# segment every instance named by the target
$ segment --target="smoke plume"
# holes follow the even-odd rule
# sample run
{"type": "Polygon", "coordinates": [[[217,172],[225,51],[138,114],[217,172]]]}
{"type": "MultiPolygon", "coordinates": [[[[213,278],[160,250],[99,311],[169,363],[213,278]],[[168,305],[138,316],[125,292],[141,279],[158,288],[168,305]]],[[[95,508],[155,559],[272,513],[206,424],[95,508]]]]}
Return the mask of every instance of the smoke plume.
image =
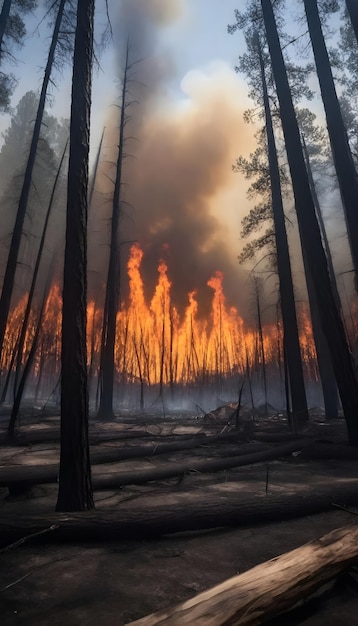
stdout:
{"type": "MultiPolygon", "coordinates": [[[[231,166],[238,154],[249,151],[253,146],[252,131],[242,120],[244,91],[233,71],[222,62],[213,62],[208,67],[191,70],[180,82],[181,91],[174,98],[169,87],[174,78],[179,81],[174,62],[168,50],[161,47],[160,37],[162,29],[179,17],[184,8],[182,0],[121,0],[115,25],[118,44],[118,66],[122,68],[125,43],[129,38],[131,62],[142,59],[133,66],[135,70],[134,80],[130,85],[130,99],[136,101],[129,109],[131,120],[127,127],[127,135],[137,137],[126,142],[126,151],[136,157],[125,160],[123,193],[127,206],[121,228],[121,241],[136,240],[144,250],[143,275],[149,298],[157,278],[157,266],[160,258],[167,262],[174,302],[180,309],[187,304],[187,292],[197,289],[199,302],[204,311],[213,293],[206,283],[217,269],[224,273],[224,288],[230,303],[242,307],[246,298],[240,296],[244,289],[245,277],[238,264],[240,222],[244,192],[240,190],[240,179],[232,173],[231,166]],[[236,238],[232,238],[232,229],[237,229],[236,238]],[[232,245],[237,241],[237,249],[232,245]]],[[[112,110],[106,134],[107,158],[115,142],[116,132],[114,117],[118,112],[112,110]]]]}

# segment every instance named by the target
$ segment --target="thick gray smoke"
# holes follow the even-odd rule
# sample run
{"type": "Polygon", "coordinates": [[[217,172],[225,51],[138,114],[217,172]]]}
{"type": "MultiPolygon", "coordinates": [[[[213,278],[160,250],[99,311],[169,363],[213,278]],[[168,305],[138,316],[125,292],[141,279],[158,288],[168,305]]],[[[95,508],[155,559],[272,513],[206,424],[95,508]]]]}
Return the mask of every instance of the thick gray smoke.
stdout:
{"type": "MultiPolygon", "coordinates": [[[[137,139],[127,141],[126,150],[136,157],[126,159],[124,170],[124,198],[132,206],[125,209],[127,217],[122,220],[121,241],[137,240],[144,251],[143,272],[148,298],[152,295],[157,276],[158,261],[163,258],[168,264],[173,299],[180,309],[187,304],[186,294],[197,287],[199,302],[205,308],[213,293],[206,283],[217,269],[225,273],[224,287],[230,303],[242,305],[246,298],[242,295],[244,279],[236,258],[239,250],[234,251],[225,222],[226,208],[222,193],[228,186],[241,185],[232,173],[231,167],[236,155],[252,147],[251,131],[242,121],[243,104],[241,88],[227,67],[219,63],[203,70],[195,70],[187,75],[182,83],[183,95],[181,102],[174,102],[167,93],[168,83],[176,74],[175,64],[167,49],[161,47],[160,38],[161,30],[179,16],[184,7],[182,0],[122,0],[118,8],[115,21],[115,40],[118,44],[118,72],[120,77],[126,42],[129,38],[131,63],[140,60],[134,67],[134,80],[130,85],[130,98],[136,101],[129,110],[131,119],[126,132],[137,139]]],[[[117,110],[112,110],[105,141],[107,160],[116,141],[117,110]]],[[[240,209],[238,205],[237,242],[239,233],[240,209]]],[[[128,247],[122,246],[124,264],[128,247]]],[[[238,189],[237,202],[243,200],[238,189]]],[[[107,183],[104,177],[102,183],[104,190],[107,183]]]]}

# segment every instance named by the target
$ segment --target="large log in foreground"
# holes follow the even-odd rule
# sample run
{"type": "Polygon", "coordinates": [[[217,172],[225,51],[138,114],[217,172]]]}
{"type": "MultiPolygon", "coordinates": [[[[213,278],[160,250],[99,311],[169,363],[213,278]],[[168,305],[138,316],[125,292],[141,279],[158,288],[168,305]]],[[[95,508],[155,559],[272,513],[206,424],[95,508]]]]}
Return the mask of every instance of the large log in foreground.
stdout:
{"type": "Polygon", "coordinates": [[[259,565],[218,585],[217,586],[173,607],[132,622],[130,626],[178,626],[200,624],[207,626],[251,626],[263,624],[268,620],[290,609],[300,600],[337,575],[358,559],[358,525],[337,529],[321,538],[259,565]]]}
{"type": "MultiPolygon", "coordinates": [[[[217,459],[194,461],[189,460],[183,463],[173,463],[151,469],[128,471],[117,471],[110,474],[96,475],[94,472],[92,483],[95,490],[115,489],[130,484],[143,484],[154,481],[180,476],[192,471],[199,472],[214,472],[255,463],[276,459],[302,449],[311,441],[307,438],[294,441],[281,446],[272,447],[267,449],[237,456],[217,459]]],[[[56,482],[58,474],[58,465],[20,466],[0,467],[0,487],[6,487],[17,490],[37,484],[46,484],[56,482]]]]}
{"type": "Polygon", "coordinates": [[[43,541],[62,542],[103,541],[150,538],[172,533],[264,523],[305,516],[330,510],[333,503],[344,505],[358,505],[358,479],[350,480],[345,484],[341,482],[307,493],[288,493],[248,496],[231,488],[222,487],[215,490],[203,488],[181,493],[170,494],[164,499],[153,501],[152,496],[144,496],[131,502],[124,502],[115,510],[63,514],[51,513],[40,515],[8,515],[3,512],[0,521],[0,544],[6,545],[27,535],[39,532],[54,525],[59,526],[56,530],[42,537],[43,541]]]}

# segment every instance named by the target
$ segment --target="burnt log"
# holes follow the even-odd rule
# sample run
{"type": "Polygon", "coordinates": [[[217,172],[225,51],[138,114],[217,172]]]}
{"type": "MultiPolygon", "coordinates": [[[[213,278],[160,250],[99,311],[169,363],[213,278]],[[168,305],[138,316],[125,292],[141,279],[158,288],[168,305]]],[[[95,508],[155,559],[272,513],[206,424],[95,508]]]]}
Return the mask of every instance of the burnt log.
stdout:
{"type": "Polygon", "coordinates": [[[56,531],[41,536],[41,541],[52,542],[115,541],[129,539],[146,539],[172,533],[273,522],[310,515],[333,509],[333,504],[350,506],[358,504],[358,479],[345,483],[338,482],[322,488],[294,493],[246,495],[242,492],[231,489],[220,488],[215,490],[204,488],[170,494],[163,500],[153,500],[152,495],[144,495],[130,502],[122,502],[116,510],[98,511],[86,511],[78,513],[50,513],[39,515],[9,515],[4,511],[0,519],[0,544],[3,546],[55,525],[56,531]]]}
{"type": "Polygon", "coordinates": [[[161,442],[121,448],[108,448],[107,450],[91,451],[91,463],[96,464],[109,463],[124,460],[139,458],[149,457],[172,452],[189,450],[204,446],[210,446],[223,443],[230,441],[234,442],[241,439],[240,433],[226,433],[226,434],[210,436],[197,436],[191,439],[186,439],[182,440],[178,438],[174,441],[161,443],[161,442]]]}
{"type": "Polygon", "coordinates": [[[199,594],[193,598],[130,623],[126,626],[179,626],[197,624],[208,626],[223,626],[229,624],[240,626],[252,626],[264,623],[268,620],[288,611],[297,603],[349,567],[358,557],[358,525],[337,529],[296,549],[263,563],[212,588],[199,594]]]}
{"type": "MultiPolygon", "coordinates": [[[[127,485],[134,484],[138,485],[184,475],[190,472],[197,472],[206,473],[215,472],[256,463],[264,462],[282,457],[302,449],[311,440],[303,439],[263,450],[237,456],[224,458],[194,461],[189,460],[183,463],[177,463],[154,468],[149,470],[117,471],[110,474],[100,475],[94,471],[92,483],[95,490],[117,489],[127,485]]],[[[57,481],[58,473],[58,465],[53,465],[26,466],[20,465],[0,468],[0,487],[8,487],[11,493],[12,488],[19,490],[21,484],[24,490],[33,485],[53,483],[57,481]]]]}
{"type": "MultiPolygon", "coordinates": [[[[115,441],[137,439],[161,439],[181,439],[186,440],[195,437],[199,437],[206,436],[203,431],[210,430],[207,426],[201,427],[197,434],[189,433],[181,433],[171,432],[178,426],[182,426],[183,424],[164,423],[160,424],[154,423],[149,423],[142,426],[128,427],[124,430],[113,429],[109,430],[96,430],[90,427],[89,434],[89,438],[90,444],[94,445],[111,441],[115,441]],[[152,432],[149,428],[157,426],[158,432],[152,432]]],[[[42,444],[49,442],[59,442],[60,438],[60,428],[54,427],[32,430],[25,427],[15,431],[14,435],[10,440],[6,432],[0,433],[0,445],[12,445],[17,446],[42,444]]],[[[243,436],[243,435],[236,432],[236,436],[243,436]]],[[[231,433],[223,433],[228,435],[231,433]]]]}
{"type": "Polygon", "coordinates": [[[308,445],[305,449],[300,452],[299,458],[311,460],[335,459],[342,460],[358,460],[358,447],[356,447],[328,442],[321,442],[317,441],[308,445]]]}

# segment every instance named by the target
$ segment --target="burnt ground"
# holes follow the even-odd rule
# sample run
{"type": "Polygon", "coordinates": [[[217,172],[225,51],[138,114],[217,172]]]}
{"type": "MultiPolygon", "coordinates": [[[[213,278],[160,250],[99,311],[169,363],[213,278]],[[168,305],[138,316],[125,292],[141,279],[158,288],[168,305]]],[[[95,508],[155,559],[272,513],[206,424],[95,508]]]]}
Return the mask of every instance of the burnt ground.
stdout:
{"type": "MultiPolygon", "coordinates": [[[[218,528],[208,531],[179,533],[152,540],[86,542],[82,543],[28,542],[0,554],[0,622],[2,626],[75,626],[79,625],[120,626],[147,614],[188,598],[260,563],[299,546],[336,528],[357,522],[355,514],[332,506],[329,511],[299,518],[232,528],[218,528]]],[[[271,494],[303,493],[331,485],[358,485],[358,462],[342,460],[303,460],[296,454],[286,458],[210,474],[188,474],[179,483],[177,478],[140,486],[130,485],[117,490],[95,492],[97,510],[117,510],[123,502],[143,507],[143,516],[149,503],[167,502],[170,507],[178,491],[188,493],[194,499],[199,490],[220,501],[220,493],[232,490],[246,495],[263,493],[268,499],[271,494]]],[[[340,576],[332,589],[288,615],[273,620],[270,624],[293,624],[347,626],[358,624],[358,587],[353,573],[340,576]]],[[[158,435],[167,440],[174,436],[194,434],[200,431],[220,432],[222,425],[205,425],[187,416],[162,419],[145,417],[92,426],[98,431],[127,431],[140,423],[150,441],[157,441],[158,435]]],[[[9,498],[7,488],[0,489],[0,517],[13,514],[22,518],[27,514],[53,512],[56,503],[57,485],[36,485],[29,493],[9,498]]],[[[94,467],[94,474],[126,469],[140,469],[180,462],[187,458],[200,459],[232,454],[238,444],[227,443],[225,449],[201,447],[197,449],[94,467]]],[[[49,441],[14,447],[3,445],[0,449],[0,464],[29,466],[34,464],[53,463],[58,457],[58,443],[49,441]]],[[[327,424],[315,415],[308,428],[309,433],[322,440],[345,441],[345,427],[343,421],[327,424]]],[[[58,426],[58,418],[46,417],[39,426],[34,419],[23,420],[21,428],[24,435],[58,426]]],[[[270,432],[285,432],[288,428],[280,419],[261,420],[259,428],[270,432]]],[[[95,446],[96,450],[119,444],[109,441],[95,446]]],[[[130,440],[119,445],[134,445],[130,440]]],[[[348,507],[357,513],[358,508],[348,507]]]]}

